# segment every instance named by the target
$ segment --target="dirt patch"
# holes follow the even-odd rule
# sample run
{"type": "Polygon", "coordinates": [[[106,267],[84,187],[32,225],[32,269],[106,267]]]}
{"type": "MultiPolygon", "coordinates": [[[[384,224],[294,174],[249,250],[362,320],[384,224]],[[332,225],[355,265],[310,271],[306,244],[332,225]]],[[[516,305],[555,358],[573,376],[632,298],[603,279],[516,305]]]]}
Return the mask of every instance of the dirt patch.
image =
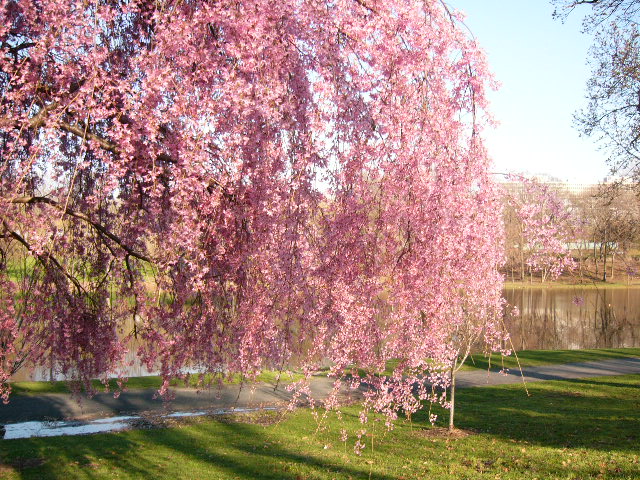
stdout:
{"type": "Polygon", "coordinates": [[[167,428],[172,426],[177,422],[173,421],[173,422],[161,416],[153,416],[149,415],[140,418],[129,421],[129,429],[140,429],[144,430],[160,428],[167,428]]]}
{"type": "Polygon", "coordinates": [[[569,392],[564,392],[563,394],[564,396],[573,397],[583,397],[587,396],[585,394],[581,392],[576,392],[573,391],[569,392]]]}
{"type": "Polygon", "coordinates": [[[288,414],[288,410],[282,409],[281,410],[269,411],[262,411],[242,413],[231,415],[226,415],[221,418],[215,418],[216,420],[231,423],[243,423],[264,426],[264,427],[278,424],[287,418],[288,414]]]}
{"type": "Polygon", "coordinates": [[[200,415],[179,417],[168,417],[165,415],[159,415],[149,412],[142,414],[141,417],[134,420],[130,420],[128,429],[146,429],[169,428],[178,428],[184,426],[197,424],[212,420],[223,423],[242,423],[269,426],[277,424],[284,420],[287,415],[287,411],[283,409],[282,410],[270,411],[242,412],[236,413],[222,414],[212,413],[200,415]]]}
{"type": "Polygon", "coordinates": [[[429,428],[417,430],[414,430],[414,435],[425,438],[434,439],[454,440],[459,439],[465,438],[471,435],[475,435],[477,433],[471,430],[459,429],[456,428],[450,431],[448,428],[438,427],[432,427],[434,428],[429,428]]]}

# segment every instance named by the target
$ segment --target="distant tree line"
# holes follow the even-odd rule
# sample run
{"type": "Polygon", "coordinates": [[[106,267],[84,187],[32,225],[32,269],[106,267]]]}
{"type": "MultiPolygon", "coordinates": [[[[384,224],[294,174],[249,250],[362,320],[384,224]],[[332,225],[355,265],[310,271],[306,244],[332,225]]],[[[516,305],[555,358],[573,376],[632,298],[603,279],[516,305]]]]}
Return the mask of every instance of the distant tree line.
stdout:
{"type": "Polygon", "coordinates": [[[545,184],[530,180],[505,184],[504,209],[506,260],[504,272],[508,281],[543,281],[556,277],[563,271],[568,275],[573,275],[582,281],[606,281],[621,280],[618,275],[623,274],[627,280],[635,276],[635,267],[640,256],[640,207],[636,193],[622,185],[603,185],[573,192],[557,184],[545,184]]]}

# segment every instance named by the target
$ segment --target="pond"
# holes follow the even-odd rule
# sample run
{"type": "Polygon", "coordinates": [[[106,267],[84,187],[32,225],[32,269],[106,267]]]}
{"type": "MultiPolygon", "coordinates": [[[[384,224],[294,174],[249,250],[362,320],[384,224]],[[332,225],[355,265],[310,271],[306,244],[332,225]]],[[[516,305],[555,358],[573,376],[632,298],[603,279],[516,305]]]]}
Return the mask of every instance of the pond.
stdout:
{"type": "Polygon", "coordinates": [[[568,349],[640,347],[640,287],[590,287],[570,286],[561,288],[508,288],[504,290],[504,296],[508,303],[519,308],[521,317],[506,319],[506,326],[511,335],[513,346],[516,350],[531,349],[568,349]]]}

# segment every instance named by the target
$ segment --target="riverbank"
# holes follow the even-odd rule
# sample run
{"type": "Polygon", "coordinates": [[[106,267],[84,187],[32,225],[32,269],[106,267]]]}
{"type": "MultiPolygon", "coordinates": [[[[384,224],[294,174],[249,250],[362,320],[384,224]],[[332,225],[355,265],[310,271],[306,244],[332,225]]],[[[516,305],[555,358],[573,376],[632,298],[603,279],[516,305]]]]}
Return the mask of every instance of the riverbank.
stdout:
{"type": "Polygon", "coordinates": [[[625,282],[579,281],[575,279],[559,279],[555,281],[549,281],[541,282],[538,278],[538,281],[530,282],[529,281],[519,282],[505,281],[504,286],[505,289],[544,289],[563,288],[596,289],[609,288],[613,289],[622,288],[640,288],[640,280],[635,279],[629,282],[625,282]]]}
{"type": "MultiPolygon", "coordinates": [[[[608,349],[558,350],[526,350],[515,352],[509,356],[494,354],[490,356],[481,355],[471,355],[465,363],[465,370],[478,369],[485,370],[492,369],[513,369],[558,364],[589,362],[626,358],[640,357],[640,348],[612,348],[608,349]]],[[[49,394],[72,394],[68,383],[63,381],[21,381],[11,383],[12,389],[12,399],[17,396],[35,396],[49,394]]],[[[302,374],[295,372],[284,372],[264,371],[257,376],[254,383],[269,388],[274,388],[279,385],[283,386],[303,378],[302,374]]],[[[126,383],[126,390],[158,390],[162,384],[162,379],[158,376],[130,377],[126,383]]],[[[92,385],[96,393],[106,393],[115,391],[117,387],[117,379],[110,379],[108,388],[96,379],[92,385]]],[[[197,376],[193,375],[184,382],[175,379],[170,385],[174,388],[190,388],[197,391],[197,376]]],[[[240,377],[236,375],[224,381],[225,385],[241,385],[240,377]]],[[[396,362],[389,362],[387,368],[383,374],[389,375],[396,362]]],[[[249,383],[247,389],[253,384],[249,383]]]]}
{"type": "Polygon", "coordinates": [[[600,362],[600,361],[631,358],[640,358],[640,348],[613,348],[609,349],[547,350],[524,350],[515,352],[508,356],[498,355],[485,356],[481,355],[471,355],[465,363],[466,367],[483,370],[494,369],[514,369],[574,363],[600,362]]]}
{"type": "Polygon", "coordinates": [[[87,436],[3,441],[0,456],[0,477],[8,480],[47,479],[183,479],[191,478],[301,480],[364,479],[403,480],[417,478],[440,480],[456,478],[515,480],[525,478],[549,479],[564,478],[640,478],[640,461],[637,449],[640,418],[637,393],[640,386],[640,376],[632,375],[534,383],[528,386],[528,396],[521,384],[504,386],[461,389],[457,396],[457,424],[460,429],[451,436],[441,427],[446,425],[446,412],[440,409],[433,411],[440,416],[434,428],[429,424],[426,412],[414,415],[411,422],[401,418],[390,433],[375,416],[370,416],[366,434],[360,439],[365,446],[360,456],[354,455],[355,433],[364,427],[358,420],[359,407],[344,408],[339,418],[334,413],[319,421],[306,408],[293,413],[271,412],[220,418],[207,417],[170,423],[161,428],[87,436]]]}
{"type": "Polygon", "coordinates": [[[527,271],[523,278],[518,270],[501,270],[506,283],[510,285],[549,286],[590,285],[595,286],[640,286],[640,251],[636,251],[623,258],[617,258],[612,268],[611,262],[607,262],[607,271],[606,280],[604,279],[602,262],[598,262],[597,269],[593,262],[583,263],[582,268],[577,267],[573,270],[565,271],[556,279],[543,281],[540,272],[530,275],[527,271]]]}
{"type": "MultiPolygon", "coordinates": [[[[260,383],[253,385],[223,385],[218,388],[201,391],[185,388],[175,389],[169,402],[156,397],[157,389],[131,389],[120,394],[116,399],[112,393],[99,393],[91,398],[85,398],[80,401],[68,394],[55,393],[32,395],[13,395],[9,404],[0,406],[0,424],[33,421],[91,419],[142,413],[164,415],[174,412],[215,411],[237,409],[253,409],[267,406],[281,408],[288,406],[292,396],[285,386],[260,383]]],[[[640,349],[612,349],[608,350],[581,352],[572,357],[569,351],[559,351],[549,357],[558,361],[591,358],[591,361],[575,363],[546,364],[533,352],[522,352],[521,369],[502,366],[500,362],[493,362],[494,369],[466,368],[457,374],[457,384],[460,388],[493,385],[528,383],[553,379],[569,379],[601,375],[640,374],[640,357],[636,357],[640,349]]],[[[325,398],[333,388],[333,380],[318,374],[310,383],[311,396],[317,400],[325,398]]],[[[340,392],[345,402],[361,401],[361,391],[354,391],[345,388],[340,392]]],[[[482,365],[478,358],[475,365],[482,365]]]]}

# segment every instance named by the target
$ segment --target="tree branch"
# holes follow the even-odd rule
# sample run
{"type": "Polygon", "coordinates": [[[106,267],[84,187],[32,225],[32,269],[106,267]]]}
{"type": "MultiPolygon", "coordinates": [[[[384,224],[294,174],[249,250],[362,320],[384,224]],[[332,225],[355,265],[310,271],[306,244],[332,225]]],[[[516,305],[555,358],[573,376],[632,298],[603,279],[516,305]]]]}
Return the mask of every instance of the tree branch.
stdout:
{"type": "Polygon", "coordinates": [[[67,207],[64,207],[56,201],[46,197],[38,196],[33,196],[29,197],[18,197],[13,199],[10,203],[19,204],[33,204],[42,203],[50,205],[65,214],[85,221],[101,234],[114,242],[128,254],[131,256],[147,262],[153,263],[150,258],[136,251],[127,245],[118,237],[101,224],[92,220],[89,216],[81,212],[75,211],[67,207]]]}
{"type": "MultiPolygon", "coordinates": [[[[117,155],[121,154],[121,148],[115,143],[102,136],[95,133],[89,128],[81,123],[74,124],[61,120],[55,122],[57,127],[64,131],[71,133],[79,137],[94,141],[103,149],[117,155]]],[[[29,128],[37,129],[46,125],[49,113],[59,106],[59,102],[52,102],[40,108],[37,114],[30,118],[28,124],[29,128]]],[[[235,196],[227,191],[225,186],[215,178],[211,178],[206,189],[209,193],[213,192],[214,188],[220,188],[226,198],[233,200],[235,196]]],[[[178,163],[176,159],[166,153],[161,153],[156,156],[156,160],[174,165],[178,163]]],[[[46,200],[32,200],[31,202],[39,202],[48,203],[52,205],[57,202],[43,197],[29,197],[32,198],[43,198],[46,200]]],[[[0,121],[0,127],[13,124],[12,120],[3,117],[0,121]]],[[[141,258],[130,252],[133,257],[141,258]]],[[[62,209],[58,204],[57,208],[62,209]]]]}
{"type": "Polygon", "coordinates": [[[83,292],[84,288],[80,284],[77,279],[68,273],[64,267],[60,264],[56,258],[49,254],[45,255],[35,252],[31,245],[17,232],[11,229],[7,222],[3,218],[2,225],[9,235],[20,243],[30,252],[34,255],[44,264],[52,264],[69,280],[70,280],[79,292],[83,292]]]}
{"type": "Polygon", "coordinates": [[[366,4],[364,0],[353,0],[357,3],[370,12],[376,14],[378,14],[378,11],[371,7],[366,4]]]}
{"type": "MultiPolygon", "coordinates": [[[[73,134],[82,138],[94,141],[103,149],[117,155],[121,153],[121,150],[117,144],[94,132],[89,128],[81,123],[74,124],[61,120],[56,120],[55,125],[62,130],[73,134]]],[[[41,107],[37,114],[30,118],[28,124],[28,128],[37,129],[46,125],[50,113],[60,106],[59,102],[52,102],[41,107]]],[[[163,161],[168,163],[177,164],[176,160],[166,153],[162,153],[157,156],[157,160],[163,161]]],[[[19,126],[15,122],[7,118],[0,119],[0,127],[14,125],[17,129],[19,126]]]]}
{"type": "Polygon", "coordinates": [[[99,144],[101,148],[117,155],[120,154],[120,149],[116,144],[92,132],[89,128],[79,124],[73,124],[63,121],[58,121],[58,126],[63,130],[85,139],[87,140],[91,140],[99,144]]]}

